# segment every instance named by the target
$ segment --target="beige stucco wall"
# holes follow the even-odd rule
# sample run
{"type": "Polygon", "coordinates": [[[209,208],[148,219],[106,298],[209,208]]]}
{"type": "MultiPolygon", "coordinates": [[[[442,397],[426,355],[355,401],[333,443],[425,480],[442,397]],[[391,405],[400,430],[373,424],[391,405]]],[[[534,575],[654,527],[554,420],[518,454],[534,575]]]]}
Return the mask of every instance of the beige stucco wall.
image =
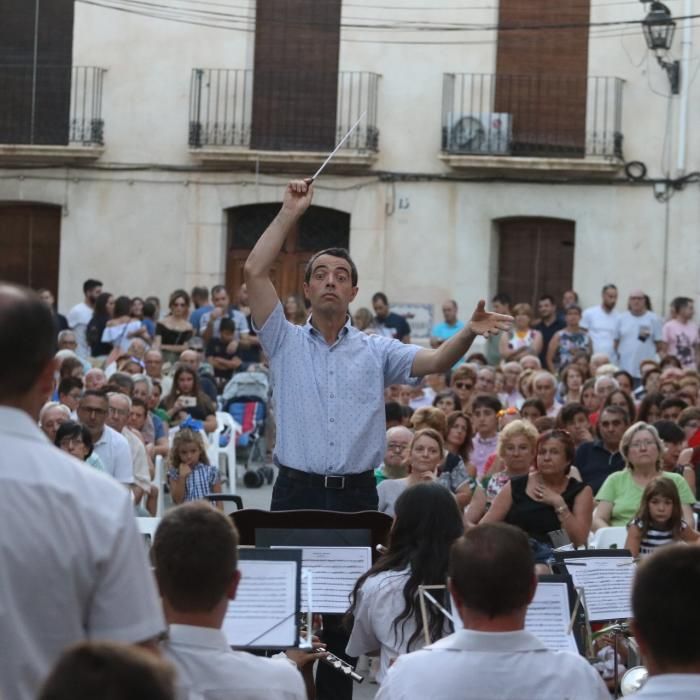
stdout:
{"type": "MultiPolygon", "coordinates": [[[[190,73],[193,67],[252,67],[254,33],[206,28],[126,14],[76,3],[74,64],[107,67],[103,103],[106,145],[99,170],[3,171],[0,162],[0,200],[56,203],[63,206],[59,301],[62,310],[79,300],[83,277],[98,276],[113,293],[157,294],[163,299],[175,287],[222,281],[225,267],[225,209],[235,205],[279,200],[286,177],[256,176],[251,173],[195,173],[187,142],[190,73]],[[157,164],[161,169],[120,172],[110,166],[157,164]],[[161,166],[174,166],[184,171],[164,172],[161,166]]],[[[498,246],[493,220],[509,216],[552,216],[576,221],[574,284],[585,304],[596,303],[601,284],[614,280],[624,293],[636,285],[648,290],[656,306],[680,293],[700,298],[700,200],[697,183],[674,195],[668,206],[669,264],[663,289],[666,205],[656,202],[650,186],[426,181],[379,182],[374,178],[326,176],[318,183],[315,203],[351,213],[351,248],[362,276],[357,304],[368,304],[372,293],[381,288],[396,302],[440,304],[445,297],[457,297],[465,311],[481,296],[495,293],[498,246]]],[[[381,72],[379,103],[380,152],[376,168],[397,173],[448,174],[452,171],[439,160],[442,76],[446,72],[493,72],[495,64],[494,32],[428,34],[343,30],[339,68],[381,72]],[[459,41],[459,37],[470,43],[414,45],[354,42],[350,39],[459,41]]],[[[647,53],[638,25],[615,30],[593,30],[590,45],[590,74],[625,78],[623,124],[625,157],[646,162],[652,178],[675,170],[679,103],[654,93],[668,93],[666,76],[647,53]]],[[[496,20],[495,1],[484,11],[401,11],[403,19],[492,23],[496,20]]],[[[694,81],[690,95],[687,170],[700,170],[700,139],[694,126],[700,112],[700,81],[694,81]]],[[[594,4],[592,21],[642,18],[642,4],[594,4]]],[[[356,0],[344,10],[344,21],[363,18],[383,20],[399,15],[356,0]]],[[[252,14],[253,0],[228,0],[236,15],[252,14]]],[[[700,28],[694,28],[695,54],[700,46],[700,28]]],[[[679,15],[683,3],[670,0],[671,9],[679,15]]],[[[676,36],[675,53],[680,56],[680,30],[676,36]]]]}

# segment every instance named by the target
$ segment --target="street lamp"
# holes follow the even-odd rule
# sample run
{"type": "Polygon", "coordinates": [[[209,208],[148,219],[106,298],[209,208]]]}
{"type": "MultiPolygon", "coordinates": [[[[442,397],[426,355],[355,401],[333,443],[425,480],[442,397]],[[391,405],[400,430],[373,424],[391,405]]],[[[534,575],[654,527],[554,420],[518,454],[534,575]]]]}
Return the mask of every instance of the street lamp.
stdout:
{"type": "Polygon", "coordinates": [[[658,63],[667,73],[669,80],[672,94],[679,94],[680,80],[680,62],[667,60],[662,53],[666,53],[671,47],[675,30],[676,24],[672,17],[670,10],[662,2],[651,2],[650,11],[642,22],[643,31],[648,48],[655,53],[658,63]]]}

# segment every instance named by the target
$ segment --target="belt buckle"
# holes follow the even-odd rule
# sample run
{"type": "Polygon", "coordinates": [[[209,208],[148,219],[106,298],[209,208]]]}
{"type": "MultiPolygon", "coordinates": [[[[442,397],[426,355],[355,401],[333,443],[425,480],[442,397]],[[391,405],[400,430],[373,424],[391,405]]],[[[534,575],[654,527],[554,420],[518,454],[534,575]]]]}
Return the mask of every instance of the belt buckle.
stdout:
{"type": "Polygon", "coordinates": [[[341,476],[326,475],[324,478],[324,488],[341,490],[345,488],[345,476],[341,476]]]}

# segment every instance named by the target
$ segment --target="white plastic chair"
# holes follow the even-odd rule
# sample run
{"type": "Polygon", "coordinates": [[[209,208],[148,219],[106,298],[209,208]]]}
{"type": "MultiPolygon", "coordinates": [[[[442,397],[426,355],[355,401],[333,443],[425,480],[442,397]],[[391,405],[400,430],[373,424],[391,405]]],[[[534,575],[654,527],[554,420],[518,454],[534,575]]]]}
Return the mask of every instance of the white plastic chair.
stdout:
{"type": "Polygon", "coordinates": [[[232,494],[236,494],[236,478],[237,474],[236,465],[236,439],[241,431],[241,427],[228,412],[216,411],[217,425],[217,430],[213,433],[211,437],[218,447],[217,462],[212,462],[219,467],[221,474],[226,476],[228,481],[228,491],[232,494]],[[219,444],[221,434],[228,429],[229,432],[229,439],[227,444],[223,448],[219,444]]]}
{"type": "Polygon", "coordinates": [[[597,549],[607,549],[614,548],[623,549],[624,547],[627,535],[627,528],[622,526],[617,526],[613,527],[603,527],[596,531],[590,547],[597,549]]]}
{"type": "Polygon", "coordinates": [[[141,534],[148,534],[153,538],[161,519],[160,517],[136,517],[137,526],[141,534]]]}
{"type": "Polygon", "coordinates": [[[162,455],[156,455],[155,462],[155,470],[153,482],[158,487],[158,493],[156,511],[156,517],[158,518],[162,517],[164,509],[164,499],[165,495],[164,484],[164,459],[162,455]]]}

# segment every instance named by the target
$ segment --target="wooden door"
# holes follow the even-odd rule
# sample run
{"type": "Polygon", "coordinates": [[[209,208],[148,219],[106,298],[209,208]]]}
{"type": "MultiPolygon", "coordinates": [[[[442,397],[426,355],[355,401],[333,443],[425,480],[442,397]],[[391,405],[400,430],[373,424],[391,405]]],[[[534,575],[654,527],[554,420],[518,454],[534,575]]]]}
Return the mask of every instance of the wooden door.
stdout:
{"type": "MultiPolygon", "coordinates": [[[[283,299],[292,294],[303,296],[304,272],[308,261],[316,251],[330,247],[349,248],[350,215],[323,207],[312,206],[289,234],[271,272],[271,278],[279,296],[283,299]]],[[[227,288],[233,294],[244,281],[243,266],[252,248],[279,210],[279,203],[272,204],[246,205],[228,210],[228,247],[226,277],[227,288]]]]}
{"type": "Polygon", "coordinates": [[[341,0],[267,0],[257,3],[256,14],[251,143],[251,148],[266,150],[332,150],[336,140],[336,122],[340,36],[341,0]]]}
{"type": "Polygon", "coordinates": [[[550,294],[559,300],[564,291],[572,288],[575,236],[575,222],[566,220],[539,218],[506,219],[499,223],[499,255],[498,292],[509,294],[514,303],[527,302],[535,309],[537,301],[542,294],[550,294]]]}
{"type": "Polygon", "coordinates": [[[524,156],[584,157],[585,148],[590,0],[569,0],[562,2],[547,0],[500,0],[499,5],[499,26],[497,46],[495,100],[494,111],[512,114],[512,154],[524,156]]]}
{"type": "Polygon", "coordinates": [[[34,288],[48,288],[57,298],[60,249],[60,236],[61,208],[56,206],[34,205],[7,205],[0,207],[0,274],[0,279],[34,288]]]}

